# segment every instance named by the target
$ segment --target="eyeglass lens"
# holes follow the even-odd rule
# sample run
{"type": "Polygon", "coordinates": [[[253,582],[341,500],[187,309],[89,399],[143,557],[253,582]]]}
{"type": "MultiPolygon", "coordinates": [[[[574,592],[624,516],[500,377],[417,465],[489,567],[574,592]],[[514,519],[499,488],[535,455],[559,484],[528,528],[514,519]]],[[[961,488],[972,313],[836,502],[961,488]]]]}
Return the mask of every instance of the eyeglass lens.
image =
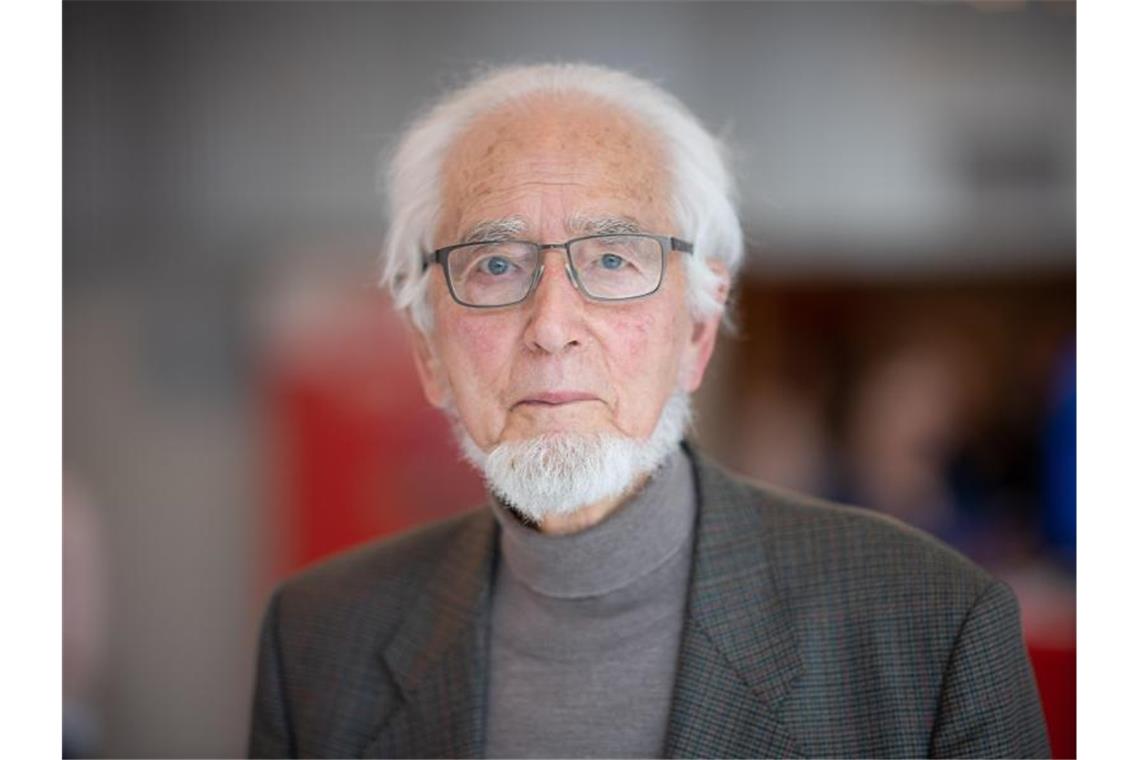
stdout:
{"type": "MultiPolygon", "coordinates": [[[[610,300],[633,298],[653,292],[660,283],[663,266],[662,245],[655,238],[627,235],[614,235],[576,240],[569,247],[569,257],[580,287],[592,298],[610,300]]],[[[529,293],[540,258],[538,247],[529,243],[506,241],[474,244],[452,249],[447,258],[448,276],[456,298],[463,303],[479,306],[507,305],[523,300],[529,293]]]]}

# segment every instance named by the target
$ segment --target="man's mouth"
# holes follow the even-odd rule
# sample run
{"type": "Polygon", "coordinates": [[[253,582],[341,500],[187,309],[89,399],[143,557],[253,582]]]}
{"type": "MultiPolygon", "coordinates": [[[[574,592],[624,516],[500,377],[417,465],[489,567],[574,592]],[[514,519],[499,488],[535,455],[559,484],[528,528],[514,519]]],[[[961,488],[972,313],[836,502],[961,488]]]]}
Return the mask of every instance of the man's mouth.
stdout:
{"type": "Polygon", "coordinates": [[[526,396],[518,401],[515,406],[531,405],[536,406],[558,406],[580,402],[600,400],[595,394],[577,391],[551,391],[526,396]]]}

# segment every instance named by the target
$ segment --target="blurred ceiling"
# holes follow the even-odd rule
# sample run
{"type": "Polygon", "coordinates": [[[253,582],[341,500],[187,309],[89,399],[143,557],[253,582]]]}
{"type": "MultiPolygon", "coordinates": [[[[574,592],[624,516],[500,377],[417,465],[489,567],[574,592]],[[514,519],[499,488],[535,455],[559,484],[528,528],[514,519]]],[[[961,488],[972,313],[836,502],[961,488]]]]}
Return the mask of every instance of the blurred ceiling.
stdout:
{"type": "Polygon", "coordinates": [[[477,64],[579,58],[621,67],[662,82],[732,145],[755,268],[768,273],[864,275],[1073,268],[1075,240],[1075,9],[1068,3],[141,3],[68,3],[64,6],[65,271],[72,280],[111,268],[136,267],[166,241],[165,256],[272,258],[287,245],[319,244],[330,235],[371,241],[384,224],[375,187],[378,157],[417,110],[477,64]]]}

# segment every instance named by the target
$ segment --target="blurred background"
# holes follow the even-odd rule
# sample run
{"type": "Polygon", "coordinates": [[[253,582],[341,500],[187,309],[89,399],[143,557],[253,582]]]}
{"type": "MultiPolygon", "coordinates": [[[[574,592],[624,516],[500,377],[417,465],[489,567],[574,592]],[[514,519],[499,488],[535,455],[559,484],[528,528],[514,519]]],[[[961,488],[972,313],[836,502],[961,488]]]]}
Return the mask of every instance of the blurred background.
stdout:
{"type": "Polygon", "coordinates": [[[259,618],[273,584],[296,568],[346,546],[479,504],[480,482],[458,459],[446,426],[421,396],[397,320],[373,284],[384,223],[375,180],[385,152],[413,114],[479,64],[562,59],[611,64],[661,82],[732,145],[750,251],[738,291],[738,335],[722,341],[698,403],[697,441],[730,468],[778,484],[888,512],[938,535],[1014,585],[1057,757],[1075,756],[1075,9],[1071,3],[352,3],[66,3],[64,7],[64,752],[74,756],[235,756],[243,754],[259,618]]]}

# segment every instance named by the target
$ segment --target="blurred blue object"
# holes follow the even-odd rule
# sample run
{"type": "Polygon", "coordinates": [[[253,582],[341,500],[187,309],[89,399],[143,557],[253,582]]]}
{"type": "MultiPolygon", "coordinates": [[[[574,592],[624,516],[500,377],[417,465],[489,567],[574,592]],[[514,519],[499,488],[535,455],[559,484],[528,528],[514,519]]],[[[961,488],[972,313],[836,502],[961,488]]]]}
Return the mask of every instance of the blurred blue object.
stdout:
{"type": "Polygon", "coordinates": [[[1052,398],[1045,430],[1043,484],[1044,499],[1043,534],[1050,547],[1059,558],[1066,562],[1070,570],[1075,572],[1076,536],[1076,371],[1075,347],[1066,351],[1057,365],[1052,398]]]}

